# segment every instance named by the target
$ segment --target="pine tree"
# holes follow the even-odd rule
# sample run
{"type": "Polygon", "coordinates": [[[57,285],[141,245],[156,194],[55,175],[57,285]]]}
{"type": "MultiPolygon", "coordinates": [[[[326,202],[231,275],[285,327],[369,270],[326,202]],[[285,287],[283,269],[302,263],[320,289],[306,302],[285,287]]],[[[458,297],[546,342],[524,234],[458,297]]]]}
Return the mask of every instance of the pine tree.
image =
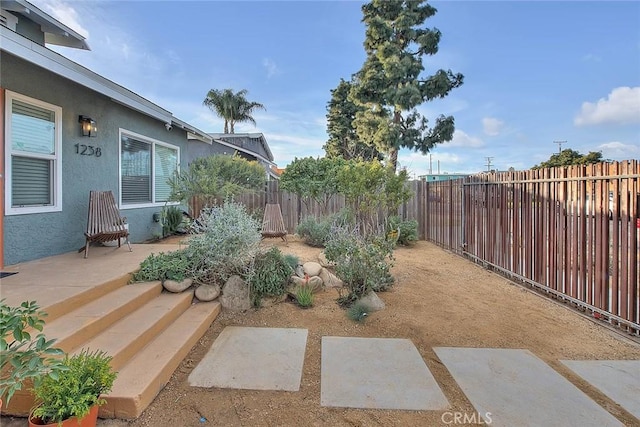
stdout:
{"type": "Polygon", "coordinates": [[[408,0],[373,0],[363,6],[363,21],[367,27],[364,45],[367,56],[362,68],[354,77],[354,85],[350,99],[365,108],[356,112],[353,124],[360,140],[369,142],[387,155],[390,166],[395,170],[397,165],[397,156],[400,148],[408,148],[426,154],[434,145],[453,139],[454,117],[441,115],[437,118],[433,127],[429,128],[426,119],[417,112],[416,107],[427,101],[446,97],[450,91],[463,83],[463,74],[440,70],[430,76],[421,76],[425,68],[423,62],[424,57],[436,54],[441,36],[440,30],[424,28],[425,21],[436,13],[436,9],[423,0],[416,1],[408,0]]]}

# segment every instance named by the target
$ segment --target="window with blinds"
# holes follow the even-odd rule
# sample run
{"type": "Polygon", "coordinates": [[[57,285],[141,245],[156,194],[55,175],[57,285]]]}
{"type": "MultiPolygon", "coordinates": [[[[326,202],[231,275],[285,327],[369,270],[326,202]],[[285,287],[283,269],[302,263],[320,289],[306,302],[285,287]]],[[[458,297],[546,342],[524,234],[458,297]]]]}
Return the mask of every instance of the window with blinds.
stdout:
{"type": "Polygon", "coordinates": [[[44,212],[61,209],[60,203],[61,195],[59,167],[59,158],[61,108],[57,107],[7,91],[7,104],[10,120],[7,127],[9,159],[7,165],[9,182],[7,196],[8,214],[44,212]]]}
{"type": "Polygon", "coordinates": [[[167,182],[179,165],[179,148],[158,143],[139,136],[128,135],[123,133],[121,137],[121,200],[123,205],[144,205],[168,202],[171,190],[167,182]]]}

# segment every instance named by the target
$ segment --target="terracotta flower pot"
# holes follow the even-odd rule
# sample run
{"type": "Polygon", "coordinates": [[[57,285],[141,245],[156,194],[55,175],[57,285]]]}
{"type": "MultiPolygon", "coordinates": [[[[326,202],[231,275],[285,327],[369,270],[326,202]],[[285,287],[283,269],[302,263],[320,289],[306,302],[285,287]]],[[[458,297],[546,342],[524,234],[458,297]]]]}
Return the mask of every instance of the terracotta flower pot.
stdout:
{"type": "Polygon", "coordinates": [[[41,419],[35,418],[30,415],[28,420],[29,424],[29,427],[41,426],[50,427],[95,427],[97,423],[97,418],[99,409],[99,405],[94,405],[86,416],[79,420],[75,417],[73,417],[63,421],[62,424],[54,423],[49,424],[45,424],[41,419]]]}

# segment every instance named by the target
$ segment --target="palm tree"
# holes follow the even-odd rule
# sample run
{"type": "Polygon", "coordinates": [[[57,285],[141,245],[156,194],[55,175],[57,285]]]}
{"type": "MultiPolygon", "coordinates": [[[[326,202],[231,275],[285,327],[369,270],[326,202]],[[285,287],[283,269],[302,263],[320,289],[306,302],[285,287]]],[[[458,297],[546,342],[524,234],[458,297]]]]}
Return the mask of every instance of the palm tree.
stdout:
{"type": "Polygon", "coordinates": [[[232,89],[227,89],[221,90],[211,89],[202,103],[209,108],[220,117],[224,119],[224,133],[234,133],[234,127],[236,122],[250,122],[255,126],[256,122],[252,115],[256,109],[266,110],[263,104],[249,101],[245,98],[248,91],[244,89],[234,93],[232,89]]]}

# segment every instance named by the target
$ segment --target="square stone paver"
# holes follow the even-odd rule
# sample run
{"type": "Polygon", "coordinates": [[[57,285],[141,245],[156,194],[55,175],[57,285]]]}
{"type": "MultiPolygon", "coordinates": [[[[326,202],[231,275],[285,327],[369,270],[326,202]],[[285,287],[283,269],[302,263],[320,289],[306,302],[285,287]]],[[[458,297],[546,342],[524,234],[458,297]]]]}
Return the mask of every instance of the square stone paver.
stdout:
{"type": "Polygon", "coordinates": [[[304,357],[308,332],[306,329],[282,328],[227,327],[220,334],[207,354],[189,376],[188,381],[191,386],[262,390],[274,390],[299,391],[304,357]]]}
{"type": "Polygon", "coordinates": [[[479,414],[488,424],[490,417],[492,426],[595,426],[622,426],[621,422],[614,417],[571,383],[528,350],[513,349],[465,348],[434,348],[434,350],[479,414]]]}
{"type": "Polygon", "coordinates": [[[410,340],[399,339],[338,337],[322,337],[321,383],[321,406],[363,408],[421,410],[444,410],[450,405],[416,348],[410,340]]]}
{"type": "Polygon", "coordinates": [[[637,418],[640,419],[640,360],[624,360],[576,361],[565,360],[561,362],[578,375],[594,386],[637,418]]]}

